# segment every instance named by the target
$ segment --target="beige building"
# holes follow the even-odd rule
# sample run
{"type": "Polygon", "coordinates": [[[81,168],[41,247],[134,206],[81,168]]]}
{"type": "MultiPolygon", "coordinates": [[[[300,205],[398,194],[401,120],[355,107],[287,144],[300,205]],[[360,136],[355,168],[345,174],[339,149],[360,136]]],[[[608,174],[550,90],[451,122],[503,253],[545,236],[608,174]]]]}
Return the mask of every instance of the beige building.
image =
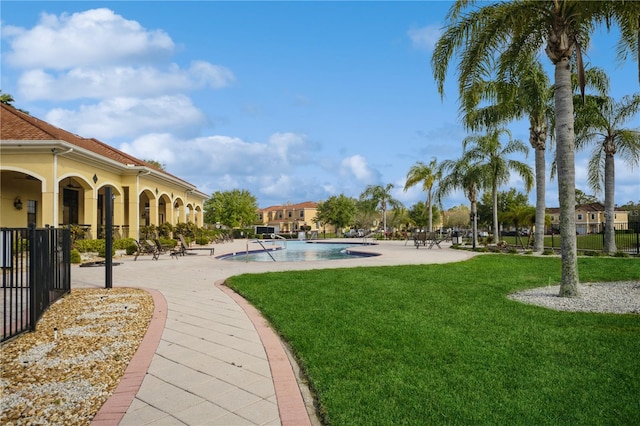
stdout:
{"type": "MultiPolygon", "coordinates": [[[[603,203],[590,203],[576,207],[575,215],[576,229],[577,234],[582,235],[598,233],[602,232],[605,221],[605,209],[603,203]]],[[[614,210],[614,229],[627,229],[629,222],[629,216],[627,211],[614,210]]],[[[559,208],[548,208],[547,213],[551,218],[551,223],[552,229],[559,230],[560,225],[559,208]]]]}
{"type": "Polygon", "coordinates": [[[313,221],[317,212],[317,203],[313,202],[304,202],[302,203],[273,206],[258,210],[258,216],[257,223],[266,226],[271,226],[278,227],[280,233],[292,233],[300,231],[302,226],[311,226],[310,231],[318,231],[318,224],[313,221]]]}
{"type": "Polygon", "coordinates": [[[203,205],[208,196],[189,183],[95,139],[81,137],[61,129],[4,104],[0,104],[0,227],[26,227],[33,222],[37,227],[79,225],[86,230],[85,238],[101,238],[105,220],[105,187],[111,187],[113,195],[113,225],[120,236],[138,238],[140,226],[193,222],[199,226],[203,226],[203,205]]]}

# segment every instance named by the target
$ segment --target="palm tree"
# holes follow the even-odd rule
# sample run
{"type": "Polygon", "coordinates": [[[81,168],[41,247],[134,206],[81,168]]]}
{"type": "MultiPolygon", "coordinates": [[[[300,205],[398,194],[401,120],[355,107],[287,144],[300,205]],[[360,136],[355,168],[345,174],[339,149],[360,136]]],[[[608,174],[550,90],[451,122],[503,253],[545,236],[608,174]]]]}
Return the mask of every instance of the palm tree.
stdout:
{"type": "Polygon", "coordinates": [[[625,96],[619,103],[610,97],[591,97],[582,105],[577,107],[576,132],[576,145],[578,149],[588,144],[596,143],[588,167],[588,179],[590,187],[597,193],[602,191],[601,183],[604,182],[605,223],[603,253],[616,253],[616,248],[614,222],[615,164],[614,157],[616,153],[632,168],[638,165],[640,161],[640,129],[623,128],[626,122],[635,116],[640,108],[640,95],[636,94],[632,96],[625,96]]]}
{"type": "Polygon", "coordinates": [[[533,176],[530,166],[520,161],[508,159],[508,155],[515,153],[528,154],[528,149],[520,140],[512,140],[510,132],[506,129],[493,129],[482,135],[471,135],[464,139],[463,144],[464,155],[470,163],[475,163],[485,177],[484,181],[487,182],[487,188],[491,188],[493,205],[493,238],[496,245],[499,241],[498,202],[498,190],[501,185],[508,183],[510,175],[510,170],[516,171],[524,181],[526,192],[530,191],[533,185],[533,176]],[[501,134],[509,135],[509,140],[503,149],[500,139],[501,134]]]}
{"type": "Polygon", "coordinates": [[[597,26],[604,25],[608,30],[612,24],[617,24],[621,30],[617,51],[618,57],[624,61],[631,49],[640,51],[638,39],[638,27],[640,12],[640,2],[627,1],[527,0],[493,3],[476,8],[474,0],[457,0],[448,12],[446,28],[434,51],[431,63],[439,92],[444,96],[444,83],[453,54],[460,51],[460,62],[457,66],[460,94],[482,78],[487,69],[494,69],[502,75],[514,71],[523,56],[532,56],[543,47],[554,67],[556,140],[557,144],[558,192],[560,204],[561,262],[560,296],[576,296],[578,292],[578,277],[575,215],[575,143],[571,77],[571,61],[575,54],[578,76],[583,76],[582,48],[588,46],[591,33],[597,26]]]}
{"type": "MultiPolygon", "coordinates": [[[[510,223],[516,228],[516,241],[520,241],[521,246],[524,250],[524,243],[523,243],[520,231],[523,226],[527,226],[530,232],[531,226],[535,223],[536,213],[535,208],[528,206],[517,205],[512,207],[502,215],[501,219],[508,223],[510,223]]],[[[531,234],[529,231],[529,237],[531,234]]]]}
{"type": "Polygon", "coordinates": [[[444,197],[457,190],[463,190],[470,203],[470,211],[472,231],[472,245],[475,250],[478,238],[477,225],[477,204],[480,188],[486,186],[486,177],[477,165],[471,163],[465,154],[459,160],[444,160],[440,165],[440,169],[443,176],[435,195],[439,204],[444,197]]]}
{"type": "Polygon", "coordinates": [[[427,193],[427,203],[426,207],[428,211],[428,215],[429,221],[428,226],[429,232],[433,232],[433,214],[432,209],[433,201],[432,199],[434,186],[441,177],[436,158],[432,158],[431,162],[427,165],[422,162],[418,162],[411,167],[407,175],[404,190],[405,191],[419,183],[422,183],[423,190],[427,193]]]}
{"type": "Polygon", "coordinates": [[[392,183],[385,186],[377,185],[368,185],[360,197],[361,200],[369,199],[378,206],[379,206],[383,216],[383,226],[386,239],[387,229],[387,215],[386,215],[388,207],[397,208],[402,206],[402,203],[391,196],[391,190],[395,187],[392,183]]]}
{"type": "Polygon", "coordinates": [[[535,171],[536,207],[533,252],[541,253],[544,248],[546,176],[546,168],[545,153],[553,95],[552,86],[537,57],[523,56],[517,66],[517,70],[502,80],[490,79],[478,82],[461,95],[463,121],[466,127],[473,131],[477,131],[527,116],[530,124],[529,133],[529,141],[535,153],[535,171]],[[488,102],[489,104],[479,108],[480,102],[488,102]]]}

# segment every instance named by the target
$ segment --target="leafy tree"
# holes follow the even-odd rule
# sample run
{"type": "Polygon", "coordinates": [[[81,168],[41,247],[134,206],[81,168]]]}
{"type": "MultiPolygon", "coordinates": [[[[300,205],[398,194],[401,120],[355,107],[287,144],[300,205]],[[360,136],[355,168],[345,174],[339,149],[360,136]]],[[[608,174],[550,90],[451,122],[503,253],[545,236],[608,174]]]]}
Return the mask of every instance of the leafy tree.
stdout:
{"type": "Polygon", "coordinates": [[[14,101],[14,99],[12,96],[12,95],[5,93],[0,90],[0,103],[8,105],[12,105],[14,101]]]}
{"type": "Polygon", "coordinates": [[[534,207],[525,205],[514,205],[505,212],[503,213],[502,218],[505,222],[513,225],[516,230],[516,241],[519,241],[522,248],[525,246],[520,234],[521,228],[526,227],[529,229],[528,235],[531,236],[531,229],[535,223],[536,212],[534,207]]]}
{"type": "MultiPolygon", "coordinates": [[[[408,211],[408,217],[411,223],[418,227],[422,228],[428,226],[432,226],[433,220],[439,223],[440,216],[440,212],[436,206],[432,206],[431,211],[431,215],[428,214],[428,208],[424,202],[420,201],[414,204],[408,211]]],[[[468,219],[468,212],[467,214],[467,221],[468,219]]]]}
{"type": "Polygon", "coordinates": [[[589,194],[587,194],[581,190],[576,188],[575,190],[576,198],[576,206],[579,206],[587,204],[596,203],[600,202],[596,196],[589,194]]]}
{"type": "Polygon", "coordinates": [[[391,190],[395,187],[392,183],[385,186],[377,185],[369,185],[360,196],[361,201],[368,199],[375,203],[375,205],[379,207],[382,213],[383,221],[383,228],[386,236],[387,226],[387,211],[388,207],[397,208],[403,205],[391,195],[391,190]]]}
{"type": "Polygon", "coordinates": [[[318,204],[316,215],[313,221],[323,224],[329,224],[335,226],[337,232],[353,223],[356,213],[356,201],[352,198],[348,197],[341,193],[339,196],[332,196],[325,201],[318,204]]]}
{"type": "MultiPolygon", "coordinates": [[[[529,205],[527,194],[517,191],[514,187],[506,191],[498,191],[498,217],[501,222],[502,218],[502,215],[506,212],[516,207],[524,207],[529,205]]],[[[482,194],[478,203],[478,214],[480,219],[480,223],[489,225],[491,221],[486,219],[492,217],[492,208],[493,202],[492,195],[489,191],[482,194]]]]}
{"type": "Polygon", "coordinates": [[[369,230],[373,228],[376,224],[379,218],[379,213],[376,206],[375,201],[367,199],[365,200],[355,200],[356,204],[356,212],[353,224],[356,228],[360,228],[369,230]]]}
{"type": "Polygon", "coordinates": [[[494,243],[498,244],[499,233],[498,210],[498,187],[509,182],[510,170],[516,171],[523,180],[527,191],[533,187],[533,175],[530,167],[521,161],[508,159],[507,156],[513,153],[528,154],[528,149],[520,140],[512,140],[510,132],[505,129],[492,129],[486,134],[468,136],[463,142],[464,156],[468,157],[468,162],[475,162],[481,173],[486,177],[482,180],[487,184],[483,187],[491,190],[493,205],[492,211],[493,223],[493,235],[494,243]],[[503,149],[500,139],[501,134],[509,135],[509,140],[503,149]]]}
{"type": "Polygon", "coordinates": [[[142,160],[146,163],[151,166],[160,170],[166,170],[166,166],[165,164],[155,160],[142,160]]]}
{"type": "Polygon", "coordinates": [[[626,96],[618,103],[612,97],[589,97],[585,103],[577,106],[576,133],[576,144],[578,149],[591,144],[595,145],[588,166],[588,179],[590,187],[597,193],[601,192],[604,183],[605,224],[603,249],[603,253],[613,253],[617,251],[615,239],[614,218],[615,203],[614,199],[615,189],[615,153],[632,168],[636,167],[640,161],[640,128],[633,129],[624,127],[627,122],[636,116],[640,107],[640,95],[626,96]]]}
{"type": "Polygon", "coordinates": [[[483,77],[486,69],[494,69],[503,74],[516,69],[522,56],[532,56],[544,46],[546,54],[554,66],[554,93],[560,213],[561,250],[561,296],[577,296],[578,289],[577,247],[575,217],[575,180],[574,123],[571,78],[571,62],[574,54],[582,87],[584,87],[584,70],[582,58],[582,48],[588,46],[591,33],[597,26],[604,25],[607,30],[615,23],[620,27],[620,37],[617,49],[617,56],[623,60],[628,56],[628,52],[637,49],[633,57],[638,60],[640,48],[638,41],[638,17],[640,13],[640,2],[626,1],[600,1],[558,0],[498,2],[476,7],[474,0],[457,0],[449,11],[444,33],[437,44],[431,62],[439,93],[444,94],[444,83],[451,60],[455,53],[460,53],[460,61],[457,65],[460,94],[483,77]]]}
{"type": "Polygon", "coordinates": [[[460,205],[451,208],[444,212],[444,219],[443,224],[445,228],[453,228],[455,229],[466,228],[469,226],[470,214],[470,208],[464,205],[460,205]]]}
{"type": "Polygon", "coordinates": [[[434,187],[441,177],[441,171],[438,166],[436,158],[433,158],[428,165],[422,162],[418,162],[410,168],[406,178],[406,182],[404,188],[405,193],[410,188],[418,184],[422,184],[422,188],[427,194],[427,203],[425,206],[425,211],[428,216],[428,228],[430,232],[433,231],[433,218],[432,214],[433,200],[432,201],[433,195],[434,187]]]}
{"type": "Polygon", "coordinates": [[[247,190],[234,189],[229,191],[216,191],[211,198],[206,201],[204,206],[205,212],[204,217],[206,222],[212,224],[219,223],[231,228],[244,228],[256,222],[256,213],[258,209],[256,198],[247,190]]]}

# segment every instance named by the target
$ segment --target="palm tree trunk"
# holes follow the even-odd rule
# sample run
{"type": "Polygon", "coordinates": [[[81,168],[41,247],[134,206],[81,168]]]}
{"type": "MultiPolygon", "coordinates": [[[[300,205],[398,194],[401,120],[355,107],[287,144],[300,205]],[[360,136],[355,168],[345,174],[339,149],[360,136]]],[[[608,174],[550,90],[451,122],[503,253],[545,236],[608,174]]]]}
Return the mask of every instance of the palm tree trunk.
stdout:
{"type": "Polygon", "coordinates": [[[536,208],[535,221],[534,242],[533,253],[542,253],[544,249],[544,237],[545,227],[546,205],[545,201],[546,189],[546,171],[545,152],[544,148],[536,148],[535,151],[536,187],[536,208]]]}
{"type": "Polygon", "coordinates": [[[555,81],[556,137],[557,141],[556,158],[558,181],[558,190],[560,209],[561,266],[560,297],[574,297],[578,295],[578,283],[577,250],[575,212],[575,140],[573,110],[573,98],[571,82],[571,72],[568,58],[564,57],[555,63],[555,81]]]}
{"type": "Polygon", "coordinates": [[[605,198],[604,202],[605,206],[605,220],[603,253],[613,254],[617,251],[615,239],[614,214],[615,207],[614,202],[615,171],[614,158],[612,154],[607,153],[605,159],[605,198]]]}
{"type": "Polygon", "coordinates": [[[431,190],[429,190],[428,195],[427,206],[428,204],[428,214],[429,232],[433,232],[432,217],[432,197],[431,190]]]}
{"type": "Polygon", "coordinates": [[[494,183],[492,190],[493,208],[493,236],[494,244],[498,244],[499,240],[499,236],[498,211],[498,192],[497,187],[494,183]]]}

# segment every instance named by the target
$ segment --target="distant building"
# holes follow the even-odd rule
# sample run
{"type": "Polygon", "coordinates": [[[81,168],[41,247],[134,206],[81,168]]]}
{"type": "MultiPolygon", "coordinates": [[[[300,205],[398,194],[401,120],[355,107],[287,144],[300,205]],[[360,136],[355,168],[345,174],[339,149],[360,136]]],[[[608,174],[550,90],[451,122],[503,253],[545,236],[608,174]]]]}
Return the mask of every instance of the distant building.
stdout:
{"type": "Polygon", "coordinates": [[[120,236],[138,238],[140,226],[184,223],[189,222],[203,226],[203,207],[208,195],[198,191],[194,185],[95,139],[81,137],[45,122],[5,104],[0,104],[0,227],[27,227],[30,223],[40,227],[47,225],[55,226],[78,225],[86,231],[85,238],[100,238],[105,224],[105,187],[112,187],[113,221],[116,232],[120,236]]]}
{"type": "Polygon", "coordinates": [[[303,230],[318,231],[319,224],[313,221],[317,213],[317,203],[308,201],[303,203],[272,206],[258,210],[257,216],[257,224],[272,227],[277,227],[280,233],[294,233],[303,230]]]}
{"type": "MultiPolygon", "coordinates": [[[[605,211],[604,204],[600,203],[591,203],[577,206],[575,212],[576,230],[577,234],[582,235],[598,233],[603,232],[605,222],[606,222],[604,213],[605,211]]],[[[614,229],[628,229],[629,221],[629,212],[615,209],[614,214],[614,229]]],[[[551,218],[551,228],[557,232],[560,228],[560,208],[547,208],[546,212],[551,218]]]]}

